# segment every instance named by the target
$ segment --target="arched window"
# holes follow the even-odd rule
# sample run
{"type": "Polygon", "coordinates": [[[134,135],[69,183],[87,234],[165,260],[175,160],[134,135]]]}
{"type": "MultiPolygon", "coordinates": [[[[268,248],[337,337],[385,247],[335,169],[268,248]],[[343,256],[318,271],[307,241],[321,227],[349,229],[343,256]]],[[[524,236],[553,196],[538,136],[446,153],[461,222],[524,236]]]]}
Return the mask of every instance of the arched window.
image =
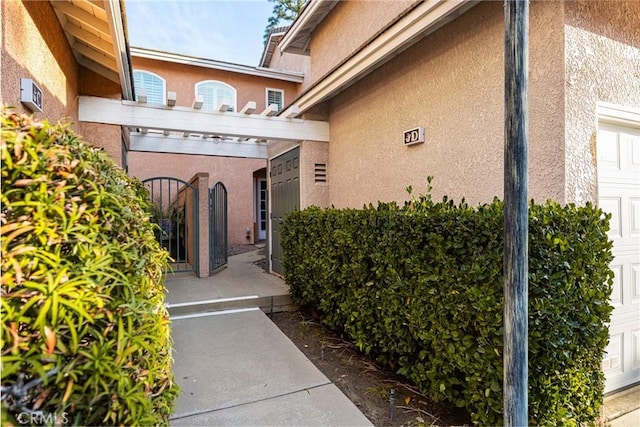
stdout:
{"type": "Polygon", "coordinates": [[[195,85],[195,94],[203,96],[203,110],[217,110],[220,104],[225,103],[230,105],[227,111],[237,111],[236,104],[236,89],[229,85],[218,81],[209,80],[200,82],[195,85]]]}
{"type": "Polygon", "coordinates": [[[166,84],[165,79],[154,73],[140,70],[133,70],[134,85],[136,93],[136,101],[138,98],[139,89],[146,89],[147,103],[158,104],[166,104],[165,96],[166,92],[165,88],[166,84]]]}

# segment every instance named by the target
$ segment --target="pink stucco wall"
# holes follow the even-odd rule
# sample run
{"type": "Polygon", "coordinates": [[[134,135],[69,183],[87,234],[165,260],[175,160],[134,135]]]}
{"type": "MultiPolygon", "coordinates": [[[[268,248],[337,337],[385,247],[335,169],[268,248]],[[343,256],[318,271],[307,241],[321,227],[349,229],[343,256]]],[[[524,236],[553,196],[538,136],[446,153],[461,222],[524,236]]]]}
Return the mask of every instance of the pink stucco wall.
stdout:
{"type": "Polygon", "coordinates": [[[162,176],[174,177],[187,181],[200,172],[209,173],[209,189],[218,181],[223,182],[228,192],[228,236],[230,244],[245,244],[254,242],[254,181],[253,172],[266,167],[266,160],[173,154],[136,152],[130,152],[128,156],[129,174],[142,180],[148,178],[162,176]],[[247,240],[246,228],[250,229],[250,236],[247,240]]]}
{"type": "Polygon", "coordinates": [[[0,4],[2,12],[2,49],[0,65],[2,84],[2,104],[16,106],[18,111],[30,114],[32,113],[20,103],[20,78],[30,78],[42,89],[44,112],[34,114],[37,119],[48,119],[55,122],[62,119],[77,121],[77,109],[76,100],[78,93],[79,68],[50,3],[39,2],[3,1],[0,4]]]}
{"type": "Polygon", "coordinates": [[[142,58],[133,56],[133,69],[154,72],[166,80],[166,90],[176,92],[177,96],[176,105],[191,107],[195,98],[195,84],[204,80],[217,80],[232,86],[237,90],[237,110],[241,109],[248,101],[256,101],[258,113],[266,108],[266,88],[284,90],[285,105],[296,97],[297,87],[296,83],[256,76],[181,64],[142,58]]]}
{"type": "Polygon", "coordinates": [[[2,37],[2,50],[0,62],[0,87],[1,101],[3,105],[16,107],[17,111],[30,114],[29,110],[20,103],[20,78],[31,78],[43,92],[43,112],[33,113],[37,119],[46,119],[52,122],[64,121],[73,123],[72,127],[89,142],[96,146],[103,148],[121,166],[121,129],[117,126],[78,123],[78,95],[93,95],[111,98],[120,98],[120,86],[85,68],[78,65],[53,9],[49,1],[28,1],[24,2],[12,0],[0,2],[2,37]]]}

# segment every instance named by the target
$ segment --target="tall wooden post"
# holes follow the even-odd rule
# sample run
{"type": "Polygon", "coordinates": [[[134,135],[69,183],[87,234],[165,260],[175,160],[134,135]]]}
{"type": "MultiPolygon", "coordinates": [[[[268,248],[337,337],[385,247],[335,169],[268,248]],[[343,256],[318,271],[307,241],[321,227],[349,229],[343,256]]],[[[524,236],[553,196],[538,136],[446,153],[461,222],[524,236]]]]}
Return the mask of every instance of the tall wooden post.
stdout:
{"type": "Polygon", "coordinates": [[[529,5],[527,0],[505,0],[505,134],[504,157],[504,319],[504,381],[503,385],[504,401],[504,426],[528,426],[528,222],[528,43],[529,5]]]}

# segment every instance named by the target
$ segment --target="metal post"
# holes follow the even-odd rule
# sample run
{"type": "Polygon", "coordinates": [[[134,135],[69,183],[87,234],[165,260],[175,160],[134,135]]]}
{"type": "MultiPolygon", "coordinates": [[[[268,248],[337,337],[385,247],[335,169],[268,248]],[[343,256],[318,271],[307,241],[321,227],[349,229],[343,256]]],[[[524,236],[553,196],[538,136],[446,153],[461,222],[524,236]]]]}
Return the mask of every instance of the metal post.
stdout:
{"type": "Polygon", "coordinates": [[[528,108],[527,104],[528,82],[528,43],[529,5],[527,0],[505,0],[505,135],[504,158],[504,320],[504,380],[503,384],[504,402],[504,426],[528,426],[528,230],[528,108]]]}

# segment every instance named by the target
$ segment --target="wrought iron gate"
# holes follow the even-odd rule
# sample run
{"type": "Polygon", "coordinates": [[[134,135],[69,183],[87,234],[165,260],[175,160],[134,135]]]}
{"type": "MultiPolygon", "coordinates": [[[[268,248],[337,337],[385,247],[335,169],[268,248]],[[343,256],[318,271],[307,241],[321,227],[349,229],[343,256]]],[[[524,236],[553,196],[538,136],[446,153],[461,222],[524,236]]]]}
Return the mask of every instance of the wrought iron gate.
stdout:
{"type": "Polygon", "coordinates": [[[209,191],[209,266],[210,274],[219,268],[227,264],[228,258],[228,241],[227,218],[227,192],[226,188],[222,182],[217,182],[209,191]]]}
{"type": "Polygon", "coordinates": [[[149,192],[153,206],[153,219],[160,227],[156,233],[156,238],[169,253],[171,257],[170,263],[172,272],[198,271],[198,188],[180,179],[169,177],[155,177],[143,180],[143,183],[149,192]]]}

